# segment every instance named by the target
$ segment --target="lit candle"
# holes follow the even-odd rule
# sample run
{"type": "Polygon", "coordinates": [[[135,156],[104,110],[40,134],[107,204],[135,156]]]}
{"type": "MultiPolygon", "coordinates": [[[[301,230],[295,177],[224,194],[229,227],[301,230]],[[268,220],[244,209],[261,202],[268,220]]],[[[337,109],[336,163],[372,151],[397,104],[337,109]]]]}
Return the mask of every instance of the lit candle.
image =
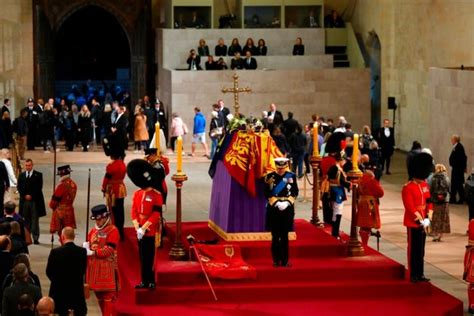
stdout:
{"type": "Polygon", "coordinates": [[[183,143],[181,135],[180,137],[179,135],[176,142],[177,150],[177,174],[181,174],[182,172],[182,151],[183,143]]]}
{"type": "Polygon", "coordinates": [[[318,128],[318,124],[316,121],[313,125],[312,134],[313,132],[313,157],[318,157],[319,155],[319,139],[318,128]]]}
{"type": "Polygon", "coordinates": [[[359,169],[358,165],[359,147],[359,136],[358,134],[354,134],[353,144],[352,161],[353,169],[354,171],[358,171],[359,169]]]}
{"type": "Polygon", "coordinates": [[[155,146],[157,150],[157,155],[160,156],[160,124],[158,121],[155,125],[155,146]]]}

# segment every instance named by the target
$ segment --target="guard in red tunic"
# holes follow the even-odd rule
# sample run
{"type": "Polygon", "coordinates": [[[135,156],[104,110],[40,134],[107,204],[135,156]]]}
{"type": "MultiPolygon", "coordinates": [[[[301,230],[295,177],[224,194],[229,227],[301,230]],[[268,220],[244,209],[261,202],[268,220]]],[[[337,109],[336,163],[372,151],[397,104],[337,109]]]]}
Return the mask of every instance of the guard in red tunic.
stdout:
{"type": "Polygon", "coordinates": [[[379,199],[384,196],[384,191],[379,181],[375,177],[374,173],[370,170],[366,170],[361,179],[358,188],[359,197],[358,201],[357,224],[360,228],[359,233],[361,237],[362,244],[367,246],[369,238],[372,235],[380,237],[379,230],[381,226],[379,207],[379,199]],[[376,229],[376,232],[372,232],[372,229],[376,229]]]}
{"type": "Polygon", "coordinates": [[[120,159],[120,155],[112,153],[110,157],[112,161],[107,166],[105,175],[102,184],[102,191],[104,194],[109,211],[112,215],[112,223],[116,226],[119,231],[121,240],[124,240],[124,199],[127,193],[125,184],[124,183],[124,179],[126,175],[126,166],[122,159],[120,159]]]}
{"type": "Polygon", "coordinates": [[[141,263],[141,282],[135,288],[140,289],[144,288],[155,289],[154,259],[156,248],[155,240],[156,236],[159,232],[158,228],[161,216],[163,201],[162,194],[151,186],[161,179],[156,178],[158,173],[154,172],[153,167],[147,162],[141,159],[131,160],[127,167],[127,174],[134,184],[142,189],[135,192],[133,197],[131,213],[132,222],[136,230],[139,247],[139,252],[141,263]]]}
{"type": "Polygon", "coordinates": [[[70,177],[71,169],[69,165],[65,165],[57,168],[57,175],[61,176],[59,184],[56,187],[53,195],[49,203],[49,207],[53,210],[50,226],[50,230],[51,234],[58,233],[59,236],[63,228],[67,226],[76,228],[76,224],[73,204],[77,190],[77,185],[70,177]]]}
{"type": "Polygon", "coordinates": [[[468,232],[468,244],[466,247],[466,251],[464,261],[464,270],[463,279],[470,284],[468,284],[468,302],[469,300],[468,311],[469,313],[474,314],[474,219],[471,219],[469,223],[468,232]]]}
{"type": "Polygon", "coordinates": [[[95,293],[102,311],[102,315],[109,316],[114,314],[114,303],[117,297],[117,293],[119,289],[117,251],[116,249],[119,241],[120,236],[118,230],[112,223],[106,205],[97,205],[91,209],[91,219],[96,221],[95,227],[91,229],[88,235],[89,242],[84,242],[83,247],[87,250],[88,260],[86,278],[86,282],[95,293]]]}
{"type": "Polygon", "coordinates": [[[424,275],[424,259],[426,232],[429,228],[431,221],[433,209],[430,199],[430,192],[429,187],[425,180],[433,170],[433,157],[427,153],[423,152],[416,155],[413,159],[409,167],[409,177],[411,180],[405,184],[402,190],[402,197],[405,210],[404,217],[404,224],[407,228],[408,238],[408,260],[410,279],[414,283],[418,282],[429,281],[424,275]]]}

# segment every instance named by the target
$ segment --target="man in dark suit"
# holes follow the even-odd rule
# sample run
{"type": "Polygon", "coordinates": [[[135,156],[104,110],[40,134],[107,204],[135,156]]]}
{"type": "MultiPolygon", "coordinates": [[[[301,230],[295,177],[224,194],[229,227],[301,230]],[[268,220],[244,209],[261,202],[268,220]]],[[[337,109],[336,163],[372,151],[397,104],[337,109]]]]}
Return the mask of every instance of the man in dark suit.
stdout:
{"type": "Polygon", "coordinates": [[[245,69],[252,70],[257,69],[257,63],[256,59],[252,57],[252,53],[248,50],[246,52],[246,57],[244,63],[244,65],[245,69]]]}
{"type": "Polygon", "coordinates": [[[229,108],[225,107],[224,102],[221,98],[217,103],[218,107],[217,109],[218,115],[219,126],[221,126],[225,129],[229,123],[228,116],[230,113],[230,112],[229,108]]]}
{"type": "Polygon", "coordinates": [[[3,204],[5,191],[6,192],[9,189],[10,185],[9,179],[6,167],[4,163],[5,162],[0,161],[0,205],[3,204]]]}
{"type": "Polygon", "coordinates": [[[281,127],[284,121],[282,113],[276,109],[276,104],[272,103],[268,112],[268,129],[272,135],[274,127],[281,127]]]}
{"type": "MultiPolygon", "coordinates": [[[[163,130],[166,139],[168,139],[168,135],[167,120],[163,105],[161,101],[157,98],[155,102],[155,106],[154,111],[153,124],[156,124],[158,121],[160,124],[160,129],[163,130]]],[[[153,134],[150,134],[150,142],[152,138],[153,134]]],[[[153,133],[155,132],[154,130],[153,133]]]]}
{"type": "Polygon", "coordinates": [[[386,174],[389,175],[391,174],[390,169],[391,156],[393,155],[395,143],[394,134],[394,129],[390,126],[390,122],[387,118],[384,121],[384,127],[380,128],[377,134],[377,138],[379,142],[379,145],[381,149],[381,165],[380,169],[382,173],[385,165],[386,174]]]}
{"type": "Polygon", "coordinates": [[[18,191],[20,196],[19,209],[19,213],[27,222],[31,226],[29,227],[33,238],[34,244],[39,244],[40,229],[39,228],[39,218],[46,215],[45,203],[42,190],[43,186],[43,178],[42,173],[35,170],[33,170],[33,162],[30,158],[25,161],[25,172],[21,173],[18,179],[18,191]]]}
{"type": "Polygon", "coordinates": [[[18,302],[20,298],[23,294],[27,294],[31,296],[35,304],[36,305],[41,298],[41,292],[40,288],[28,282],[29,276],[28,269],[26,265],[22,263],[18,263],[13,269],[13,273],[15,281],[14,285],[6,288],[3,294],[2,315],[18,315],[18,302]]]}
{"type": "Polygon", "coordinates": [[[303,22],[303,27],[310,28],[315,28],[319,27],[318,19],[315,15],[314,9],[309,11],[309,16],[305,17],[305,18],[303,22]]]}
{"type": "Polygon", "coordinates": [[[202,68],[200,64],[201,60],[199,55],[198,55],[194,49],[191,49],[190,52],[189,56],[187,60],[188,68],[188,70],[202,70],[202,68]]]}
{"type": "Polygon", "coordinates": [[[463,186],[465,181],[464,174],[466,172],[467,164],[467,157],[463,146],[460,142],[460,136],[454,134],[451,138],[451,142],[453,146],[452,151],[449,158],[449,163],[452,169],[451,180],[451,190],[450,203],[463,204],[464,202],[464,191],[463,186]],[[457,194],[459,194],[459,200],[456,202],[457,194]]]}
{"type": "Polygon", "coordinates": [[[51,282],[49,296],[53,298],[55,302],[55,312],[60,315],[67,315],[69,310],[73,310],[75,315],[87,315],[87,308],[84,293],[84,281],[87,265],[87,254],[86,249],[78,246],[74,244],[75,234],[74,229],[70,227],[66,227],[62,230],[61,237],[63,244],[62,246],[51,250],[48,260],[46,269],[46,273],[51,282]]]}
{"type": "Polygon", "coordinates": [[[238,52],[237,51],[231,61],[231,69],[233,70],[235,69],[240,70],[245,68],[244,61],[241,57],[240,53],[238,52]]]}
{"type": "Polygon", "coordinates": [[[4,212],[2,217],[0,217],[0,223],[4,223],[6,222],[10,223],[13,222],[17,222],[20,224],[21,236],[24,241],[25,239],[25,222],[22,216],[15,212],[16,206],[15,202],[11,201],[9,201],[4,204],[4,212]]]}
{"type": "Polygon", "coordinates": [[[284,134],[287,140],[288,140],[293,133],[294,133],[297,128],[299,124],[298,121],[293,118],[293,114],[292,112],[288,112],[288,119],[283,122],[283,127],[284,134]]]}
{"type": "Polygon", "coordinates": [[[3,117],[3,113],[6,112],[10,113],[10,101],[7,97],[5,100],[4,98],[4,103],[1,109],[1,117],[3,117]]]}
{"type": "Polygon", "coordinates": [[[124,155],[121,156],[125,156],[125,150],[127,149],[128,145],[127,133],[128,119],[125,113],[125,106],[121,105],[117,108],[117,116],[112,123],[111,130],[111,134],[116,138],[118,146],[120,146],[116,149],[124,155]]]}

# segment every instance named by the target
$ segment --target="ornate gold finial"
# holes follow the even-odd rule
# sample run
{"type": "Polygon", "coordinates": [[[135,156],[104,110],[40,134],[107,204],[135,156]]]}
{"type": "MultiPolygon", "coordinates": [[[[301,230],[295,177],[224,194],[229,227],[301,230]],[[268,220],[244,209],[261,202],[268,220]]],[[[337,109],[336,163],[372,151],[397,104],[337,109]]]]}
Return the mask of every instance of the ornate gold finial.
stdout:
{"type": "Polygon", "coordinates": [[[243,88],[239,88],[239,77],[236,72],[235,74],[234,72],[233,79],[233,88],[223,88],[221,91],[224,93],[233,93],[234,95],[234,103],[235,117],[239,117],[239,107],[240,109],[239,100],[239,94],[242,93],[246,92],[248,93],[252,91],[249,87],[243,88]]]}

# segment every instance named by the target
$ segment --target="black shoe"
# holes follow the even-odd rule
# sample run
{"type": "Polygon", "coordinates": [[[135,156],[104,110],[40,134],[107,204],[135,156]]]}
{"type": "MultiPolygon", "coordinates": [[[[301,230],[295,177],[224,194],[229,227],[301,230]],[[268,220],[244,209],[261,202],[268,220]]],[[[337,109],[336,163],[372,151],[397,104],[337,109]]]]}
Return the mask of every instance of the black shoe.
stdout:
{"type": "Polygon", "coordinates": [[[273,267],[278,267],[281,265],[277,262],[273,262],[273,267]]]}
{"type": "Polygon", "coordinates": [[[424,277],[426,276],[422,276],[418,279],[420,283],[421,282],[429,282],[430,280],[431,279],[424,277]]]}
{"type": "Polygon", "coordinates": [[[391,175],[392,174],[389,170],[388,172],[387,170],[386,175],[391,175]]]}
{"type": "Polygon", "coordinates": [[[414,278],[410,278],[410,282],[415,283],[421,282],[420,281],[420,279],[418,278],[412,277],[414,278]]]}
{"type": "Polygon", "coordinates": [[[473,314],[474,314],[474,308],[469,307],[468,309],[468,313],[473,314]]]}
{"type": "Polygon", "coordinates": [[[135,289],[140,289],[147,288],[147,286],[142,282],[141,282],[135,286],[135,289]]]}
{"type": "Polygon", "coordinates": [[[287,262],[286,263],[282,263],[282,265],[280,266],[284,267],[288,267],[288,268],[292,266],[291,263],[287,262]]]}
{"type": "Polygon", "coordinates": [[[38,240],[34,240],[34,244],[37,245],[41,244],[40,243],[38,240]]]}
{"type": "Polygon", "coordinates": [[[153,282],[148,284],[148,289],[150,290],[154,290],[156,287],[155,283],[153,282]]]}

